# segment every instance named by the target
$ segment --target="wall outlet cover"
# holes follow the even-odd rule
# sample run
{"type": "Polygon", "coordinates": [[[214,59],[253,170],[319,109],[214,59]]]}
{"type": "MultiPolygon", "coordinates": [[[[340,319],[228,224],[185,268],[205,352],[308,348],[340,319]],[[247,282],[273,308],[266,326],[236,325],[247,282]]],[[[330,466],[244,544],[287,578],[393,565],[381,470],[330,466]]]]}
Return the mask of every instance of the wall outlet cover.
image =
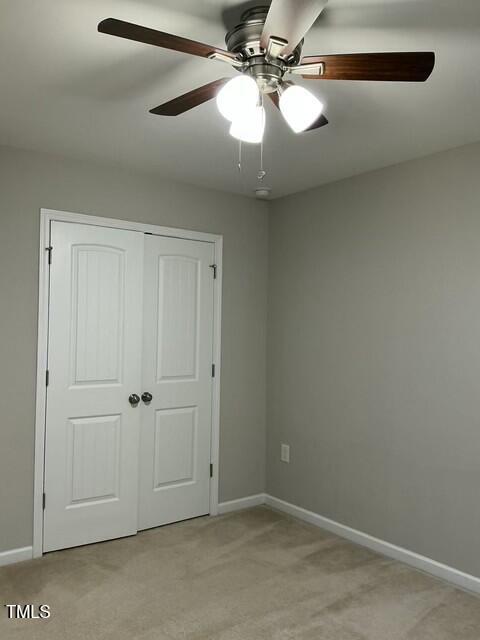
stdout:
{"type": "Polygon", "coordinates": [[[290,461],[290,446],[287,444],[282,443],[281,446],[281,461],[287,463],[291,462],[290,461]]]}

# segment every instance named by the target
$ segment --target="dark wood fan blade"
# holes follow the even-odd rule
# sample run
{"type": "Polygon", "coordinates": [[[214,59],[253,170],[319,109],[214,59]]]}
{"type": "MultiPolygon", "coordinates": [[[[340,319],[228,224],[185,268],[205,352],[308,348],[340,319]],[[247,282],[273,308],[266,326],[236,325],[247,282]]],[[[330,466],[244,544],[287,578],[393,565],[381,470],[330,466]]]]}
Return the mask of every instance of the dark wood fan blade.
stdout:
{"type": "Polygon", "coordinates": [[[271,36],[275,36],[288,41],[288,45],[282,50],[282,56],[286,57],[293,51],[313,24],[329,0],[272,0],[272,2],[265,23],[261,39],[261,46],[266,50],[271,36]]]}
{"type": "MultiPolygon", "coordinates": [[[[328,124],[328,120],[322,113],[317,120],[307,129],[303,133],[319,128],[328,124]]],[[[279,101],[279,96],[277,92],[268,94],[271,100],[276,107],[280,110],[279,101]]]]}
{"type": "Polygon", "coordinates": [[[149,111],[153,114],[167,116],[176,116],[185,112],[215,97],[220,89],[231,78],[222,78],[202,86],[176,98],[149,111]]]}
{"type": "Polygon", "coordinates": [[[328,121],[326,117],[322,114],[321,114],[317,120],[308,128],[302,133],[304,133],[317,129],[324,126],[328,124],[328,121]]]}
{"type": "Polygon", "coordinates": [[[279,109],[279,96],[277,92],[276,91],[272,93],[267,94],[275,106],[279,109]]]}
{"type": "Polygon", "coordinates": [[[223,54],[233,59],[237,57],[225,50],[206,44],[198,42],[163,32],[112,18],[107,18],[98,24],[98,30],[99,32],[131,40],[164,48],[202,57],[207,57],[214,52],[223,54]]]}
{"type": "Polygon", "coordinates": [[[395,52],[393,53],[368,53],[315,56],[307,56],[302,59],[302,64],[315,63],[324,63],[324,71],[323,75],[303,75],[307,79],[345,80],[388,81],[421,82],[426,81],[434,68],[435,56],[434,52],[395,52]]]}

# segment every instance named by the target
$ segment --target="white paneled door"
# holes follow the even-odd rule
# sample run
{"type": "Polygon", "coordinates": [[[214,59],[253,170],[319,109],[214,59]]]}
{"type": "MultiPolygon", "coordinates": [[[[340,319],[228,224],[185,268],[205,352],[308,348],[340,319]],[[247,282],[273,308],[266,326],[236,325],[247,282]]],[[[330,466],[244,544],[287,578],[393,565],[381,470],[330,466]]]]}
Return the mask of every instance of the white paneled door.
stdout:
{"type": "Polygon", "coordinates": [[[44,550],[48,551],[132,534],[137,531],[138,449],[141,409],[129,404],[129,395],[139,391],[141,365],[143,233],[79,224],[51,222],[51,242],[53,249],[50,282],[49,336],[45,476],[44,550]]]}
{"type": "Polygon", "coordinates": [[[214,260],[214,247],[212,243],[146,235],[145,241],[143,380],[143,397],[148,401],[143,403],[140,454],[139,530],[209,513],[210,483],[210,456],[212,413],[213,283],[211,266],[214,260]]]}
{"type": "Polygon", "coordinates": [[[209,513],[212,406],[213,294],[212,264],[214,260],[214,243],[150,235],[135,231],[92,225],[52,221],[51,226],[52,261],[50,272],[49,331],[45,458],[44,551],[49,551],[134,534],[139,530],[209,513]]]}

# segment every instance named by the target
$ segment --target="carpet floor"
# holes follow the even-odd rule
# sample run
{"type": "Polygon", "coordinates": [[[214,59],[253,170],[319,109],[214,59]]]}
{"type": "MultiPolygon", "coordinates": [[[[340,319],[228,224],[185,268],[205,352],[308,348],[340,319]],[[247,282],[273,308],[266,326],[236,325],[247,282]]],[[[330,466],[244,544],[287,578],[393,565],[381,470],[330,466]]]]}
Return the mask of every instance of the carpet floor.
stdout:
{"type": "Polygon", "coordinates": [[[49,604],[52,614],[48,620],[8,620],[5,607],[0,614],[0,639],[7,640],[261,640],[480,640],[480,599],[394,561],[346,541],[327,532],[264,507],[258,507],[214,518],[201,518],[143,532],[136,536],[47,554],[43,558],[0,568],[0,603],[49,604]]]}

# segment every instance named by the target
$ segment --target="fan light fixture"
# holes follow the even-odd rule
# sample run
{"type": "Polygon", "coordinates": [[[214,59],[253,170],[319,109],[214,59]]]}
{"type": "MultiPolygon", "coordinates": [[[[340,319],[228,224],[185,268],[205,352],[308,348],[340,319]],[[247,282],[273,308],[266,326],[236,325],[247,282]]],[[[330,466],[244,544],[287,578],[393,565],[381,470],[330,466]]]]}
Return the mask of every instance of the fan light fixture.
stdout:
{"type": "Polygon", "coordinates": [[[244,142],[257,144],[262,141],[265,127],[265,111],[263,106],[255,106],[246,110],[234,119],[231,125],[229,133],[235,138],[244,142]]]}
{"type": "MultiPolygon", "coordinates": [[[[114,18],[107,18],[98,23],[98,32],[207,59],[226,65],[241,74],[234,78],[222,77],[189,91],[151,109],[150,113],[163,116],[178,116],[216,97],[219,111],[231,124],[229,133],[236,138],[254,143],[262,142],[265,125],[264,103],[281,110],[284,118],[293,132],[316,131],[329,123],[324,115],[322,103],[303,87],[292,85],[289,78],[297,76],[309,81],[321,80],[425,82],[429,77],[435,65],[435,54],[431,52],[387,52],[303,56],[302,50],[305,36],[325,7],[328,0],[272,0],[255,5],[251,2],[245,3],[249,6],[241,15],[240,22],[227,33],[225,39],[226,49],[114,18]]],[[[262,167],[258,175],[260,180],[266,175],[262,167]]]]}
{"type": "Polygon", "coordinates": [[[248,111],[253,111],[258,103],[259,99],[259,91],[256,81],[251,77],[246,75],[242,75],[234,78],[225,84],[219,92],[216,100],[218,109],[223,117],[232,122],[236,120],[248,111]]]}
{"type": "Polygon", "coordinates": [[[294,132],[299,133],[309,128],[320,116],[323,110],[323,104],[310,92],[304,88],[298,85],[289,85],[286,89],[281,91],[279,102],[280,109],[286,121],[294,132]]]}

